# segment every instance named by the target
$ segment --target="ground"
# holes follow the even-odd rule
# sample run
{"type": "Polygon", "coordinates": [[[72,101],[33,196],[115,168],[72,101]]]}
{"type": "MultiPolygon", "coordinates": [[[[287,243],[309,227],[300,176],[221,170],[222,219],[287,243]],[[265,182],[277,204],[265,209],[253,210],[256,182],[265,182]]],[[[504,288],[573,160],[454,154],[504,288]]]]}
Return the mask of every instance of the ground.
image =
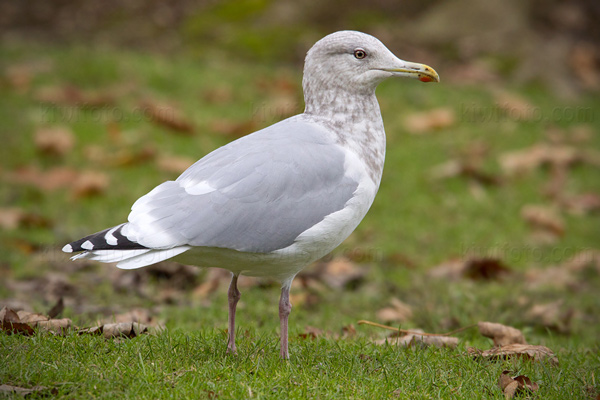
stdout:
{"type": "Polygon", "coordinates": [[[404,80],[386,81],[377,91],[388,136],[385,172],[376,203],[355,233],[331,256],[307,269],[293,285],[289,363],[278,360],[277,282],[242,279],[238,319],[239,355],[226,355],[227,275],[168,263],[139,271],[120,271],[109,265],[71,261],[59,250],[67,242],[124,221],[133,202],[157,184],[171,178],[196,159],[235,138],[302,110],[300,66],[250,62],[230,63],[220,54],[161,56],[107,48],[100,52],[77,46],[41,46],[12,43],[1,48],[0,116],[2,123],[0,207],[0,306],[46,313],[62,296],[66,308],[61,313],[81,329],[136,309],[151,331],[128,340],[78,334],[74,328],[60,336],[38,330],[33,336],[0,334],[0,383],[25,388],[43,386],[32,397],[95,398],[503,398],[497,382],[504,369],[538,382],[537,398],[597,398],[600,386],[595,376],[600,366],[597,340],[600,272],[599,159],[600,100],[584,95],[565,104],[541,86],[512,87],[488,82],[460,82],[429,84],[404,80]],[[450,349],[416,345],[408,348],[373,344],[390,333],[357,323],[361,319],[430,332],[444,332],[487,320],[520,328],[529,344],[549,346],[558,356],[559,366],[517,358],[501,361],[477,361],[467,354],[467,347],[490,348],[493,343],[472,328],[458,334],[458,348],[450,349]]]}

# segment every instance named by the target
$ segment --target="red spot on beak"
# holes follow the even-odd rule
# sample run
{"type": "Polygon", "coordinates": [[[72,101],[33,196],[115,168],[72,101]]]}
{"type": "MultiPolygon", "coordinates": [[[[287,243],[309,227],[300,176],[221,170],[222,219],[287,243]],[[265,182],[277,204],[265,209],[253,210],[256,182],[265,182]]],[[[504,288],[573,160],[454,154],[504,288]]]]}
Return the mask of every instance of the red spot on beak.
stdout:
{"type": "Polygon", "coordinates": [[[432,82],[433,80],[433,79],[427,76],[422,76],[418,78],[420,79],[419,80],[423,82],[432,82]]]}

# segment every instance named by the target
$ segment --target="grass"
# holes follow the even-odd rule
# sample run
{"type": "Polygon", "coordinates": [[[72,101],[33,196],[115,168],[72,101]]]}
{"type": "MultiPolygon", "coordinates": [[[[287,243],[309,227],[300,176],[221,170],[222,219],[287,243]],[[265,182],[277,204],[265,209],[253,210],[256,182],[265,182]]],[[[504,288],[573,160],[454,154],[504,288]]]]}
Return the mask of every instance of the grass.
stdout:
{"type": "MultiPolygon", "coordinates": [[[[0,231],[0,298],[22,300],[38,311],[46,310],[54,298],[42,277],[59,274],[72,288],[64,315],[84,327],[100,315],[142,306],[149,309],[168,326],[164,332],[116,342],[69,332],[64,338],[38,332],[34,337],[0,335],[0,383],[26,387],[41,385],[55,388],[61,398],[503,398],[496,381],[506,368],[540,383],[536,397],[545,399],[594,398],[600,386],[596,381],[600,360],[597,338],[600,277],[592,268],[571,284],[533,286],[525,277],[534,268],[550,268],[587,249],[598,249],[600,216],[593,213],[581,216],[564,213],[565,233],[550,244],[539,244],[531,240],[531,229],[520,216],[524,204],[551,204],[543,189],[552,174],[543,167],[499,185],[476,187],[462,176],[439,181],[430,177],[431,169],[481,143],[487,150],[481,169],[486,173],[500,175],[499,155],[546,141],[548,128],[560,129],[568,142],[575,126],[585,124],[593,135],[577,148],[599,149],[600,99],[586,96],[574,103],[562,103],[540,87],[510,87],[540,112],[538,121],[526,121],[484,114],[495,107],[494,91],[484,86],[431,85],[399,80],[385,83],[377,90],[388,135],[386,168],[377,201],[355,233],[336,251],[336,255],[364,254],[358,262],[367,273],[358,287],[327,290],[295,287],[296,301],[290,320],[291,361],[278,360],[277,285],[266,282],[243,289],[238,316],[239,356],[225,356],[226,296],[224,287],[202,300],[186,290],[169,303],[158,298],[169,286],[157,278],[147,283],[147,291],[115,289],[112,266],[73,264],[56,250],[74,238],[122,222],[134,201],[157,184],[177,175],[160,169],[153,161],[141,161],[125,167],[103,163],[87,157],[92,144],[110,155],[122,151],[132,154],[150,143],[159,153],[197,158],[233,139],[215,132],[215,120],[236,121],[259,129],[281,118],[281,108],[301,111],[300,70],[297,66],[232,64],[218,55],[164,57],[110,49],[97,51],[76,47],[41,47],[12,44],[0,48],[0,66],[6,71],[15,66],[33,69],[30,85],[23,90],[14,89],[7,78],[0,87],[1,173],[33,165],[44,171],[58,166],[99,171],[110,177],[111,188],[98,196],[77,198],[64,188],[50,191],[8,180],[0,186],[1,207],[18,207],[49,222],[45,224],[31,223],[0,231]],[[560,366],[522,361],[476,362],[464,354],[467,347],[489,348],[492,343],[471,330],[463,333],[458,349],[400,348],[371,344],[386,333],[362,325],[354,338],[336,339],[330,335],[310,340],[299,336],[307,325],[335,333],[361,319],[375,319],[375,313],[395,296],[413,307],[414,315],[402,327],[441,331],[486,320],[522,328],[529,343],[547,345],[558,354],[560,366]],[[434,280],[426,272],[447,259],[495,252],[514,272],[502,281],[434,280]],[[67,106],[53,107],[35,100],[35,92],[45,86],[66,86],[117,93],[116,104],[98,114],[89,109],[67,106]],[[194,137],[174,134],[144,118],[134,118],[136,104],[145,97],[173,103],[198,127],[194,137]],[[406,135],[403,120],[412,113],[449,106],[458,118],[454,126],[424,135],[406,135]],[[32,140],[35,130],[44,126],[67,126],[76,135],[75,147],[62,158],[39,153],[32,140]],[[527,315],[532,305],[562,301],[561,311],[573,310],[567,333],[561,333],[527,315]],[[15,282],[39,282],[37,292],[19,290],[15,282]],[[223,101],[210,101],[209,91],[217,89],[229,93],[223,101]],[[284,89],[265,89],[264,81],[281,81],[284,89]],[[588,112],[568,119],[570,109],[588,112]]],[[[586,163],[570,168],[565,193],[599,192],[598,169],[586,163]]]]}

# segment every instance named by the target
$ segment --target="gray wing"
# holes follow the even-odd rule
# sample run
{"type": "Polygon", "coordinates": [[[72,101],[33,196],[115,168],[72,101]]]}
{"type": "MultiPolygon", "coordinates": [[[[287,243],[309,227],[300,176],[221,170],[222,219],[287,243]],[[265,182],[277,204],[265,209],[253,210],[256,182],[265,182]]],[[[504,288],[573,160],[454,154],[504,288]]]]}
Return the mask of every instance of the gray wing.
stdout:
{"type": "Polygon", "coordinates": [[[314,124],[291,118],[238,140],[216,150],[194,164],[176,180],[163,183],[135,203],[129,216],[130,223],[123,228],[123,233],[130,239],[150,248],[167,248],[184,245],[219,247],[251,252],[269,252],[289,246],[303,232],[324,219],[328,215],[343,208],[358,186],[358,182],[346,175],[344,167],[345,154],[342,148],[332,142],[327,131],[314,124]]]}

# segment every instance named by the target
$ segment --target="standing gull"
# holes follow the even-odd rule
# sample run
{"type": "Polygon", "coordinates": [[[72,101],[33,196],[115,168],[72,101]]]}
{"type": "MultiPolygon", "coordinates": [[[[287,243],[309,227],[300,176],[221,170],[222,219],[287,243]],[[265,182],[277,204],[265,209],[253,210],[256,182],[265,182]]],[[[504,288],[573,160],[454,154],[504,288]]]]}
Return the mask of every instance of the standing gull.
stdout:
{"type": "Polygon", "coordinates": [[[174,181],[164,182],[134,203],[127,222],[91,235],[64,246],[64,252],[83,252],[72,257],[115,263],[121,269],[135,269],[174,257],[180,262],[207,267],[225,268],[233,273],[228,293],[229,312],[228,325],[228,352],[236,353],[235,336],[235,314],[240,295],[237,285],[239,275],[272,277],[282,282],[279,310],[282,358],[288,359],[288,317],[292,307],[288,296],[292,280],[302,268],[330,252],[353,232],[372,204],[379,187],[385,158],[385,132],[375,91],[378,84],[389,77],[411,77],[426,82],[439,82],[439,76],[431,67],[398,59],[377,38],[355,31],[340,31],[320,39],[308,52],[305,61],[303,81],[305,112],[248,135],[217,149],[199,160],[174,181]]]}

